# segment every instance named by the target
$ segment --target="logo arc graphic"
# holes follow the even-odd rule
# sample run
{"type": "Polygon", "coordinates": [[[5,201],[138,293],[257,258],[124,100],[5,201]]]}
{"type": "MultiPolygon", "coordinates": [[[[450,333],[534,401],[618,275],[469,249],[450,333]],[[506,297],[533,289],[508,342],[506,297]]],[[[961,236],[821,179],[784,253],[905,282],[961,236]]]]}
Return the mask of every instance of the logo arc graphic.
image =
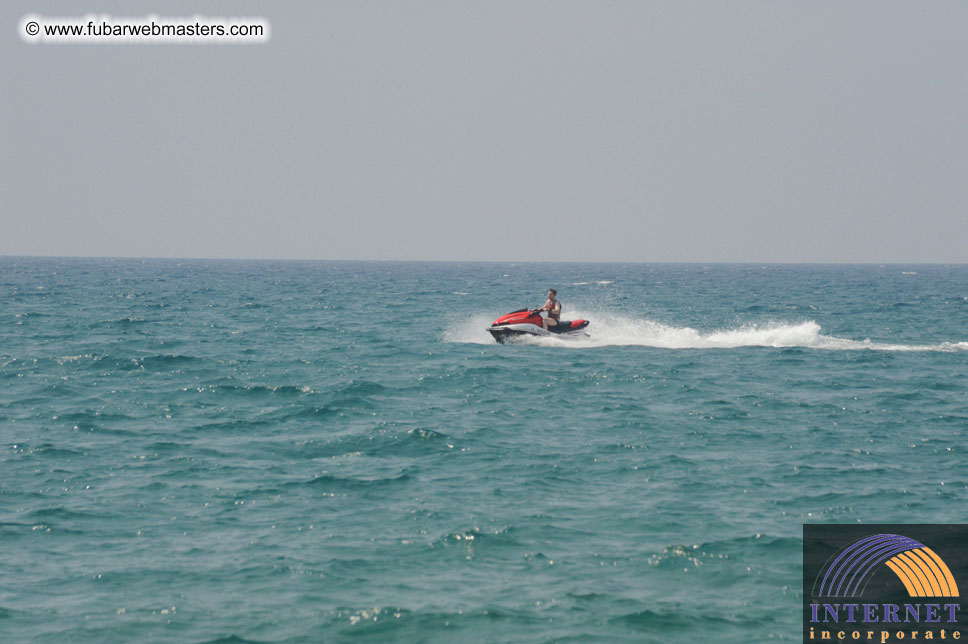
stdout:
{"type": "Polygon", "coordinates": [[[876,534],[855,541],[842,548],[821,570],[814,583],[814,595],[820,597],[861,597],[868,582],[883,563],[900,579],[910,597],[959,597],[959,590],[948,567],[936,553],[919,541],[897,534],[876,534]]]}

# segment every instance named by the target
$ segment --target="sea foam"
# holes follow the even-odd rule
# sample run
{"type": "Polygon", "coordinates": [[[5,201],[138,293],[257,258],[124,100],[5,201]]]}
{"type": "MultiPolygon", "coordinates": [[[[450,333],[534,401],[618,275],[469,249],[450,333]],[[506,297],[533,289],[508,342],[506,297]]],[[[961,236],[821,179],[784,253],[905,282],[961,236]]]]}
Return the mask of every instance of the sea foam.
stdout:
{"type": "MultiPolygon", "coordinates": [[[[824,350],[941,351],[951,352],[968,350],[968,342],[942,342],[935,344],[909,344],[850,339],[822,334],[820,325],[814,320],[795,322],[768,321],[709,331],[703,331],[687,326],[674,326],[648,319],[636,319],[604,312],[576,311],[571,317],[591,320],[586,336],[578,338],[538,337],[522,338],[522,342],[535,345],[577,348],[590,348],[616,346],[637,346],[670,349],[731,349],[745,347],[798,347],[824,350]]],[[[443,336],[447,342],[490,344],[494,342],[486,330],[492,320],[491,316],[482,314],[468,318],[445,329],[443,336]]]]}

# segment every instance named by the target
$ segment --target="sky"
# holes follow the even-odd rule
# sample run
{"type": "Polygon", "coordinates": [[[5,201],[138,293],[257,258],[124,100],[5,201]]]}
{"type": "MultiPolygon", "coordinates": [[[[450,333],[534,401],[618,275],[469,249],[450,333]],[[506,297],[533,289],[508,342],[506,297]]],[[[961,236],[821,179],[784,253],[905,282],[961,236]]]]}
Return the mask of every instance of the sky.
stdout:
{"type": "Polygon", "coordinates": [[[605,1],[351,2],[52,2],[14,0],[0,7],[0,255],[249,258],[669,262],[968,262],[968,2],[605,1]],[[272,26],[267,45],[30,45],[19,37],[18,22],[28,13],[53,16],[105,13],[117,16],[263,16],[272,26]]]}

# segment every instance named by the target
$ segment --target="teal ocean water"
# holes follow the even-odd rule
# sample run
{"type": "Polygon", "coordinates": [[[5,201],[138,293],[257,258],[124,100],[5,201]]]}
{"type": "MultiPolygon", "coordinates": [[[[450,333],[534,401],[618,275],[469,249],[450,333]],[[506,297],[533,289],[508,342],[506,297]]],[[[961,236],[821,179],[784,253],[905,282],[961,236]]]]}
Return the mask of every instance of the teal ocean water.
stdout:
{"type": "Polygon", "coordinates": [[[968,266],[865,266],[290,262],[0,258],[0,641],[45,642],[714,642],[797,641],[800,636],[801,528],[805,522],[968,522],[968,266]],[[557,287],[566,316],[591,319],[588,339],[497,346],[483,330],[492,319],[513,309],[541,304],[547,287],[557,287]]]}

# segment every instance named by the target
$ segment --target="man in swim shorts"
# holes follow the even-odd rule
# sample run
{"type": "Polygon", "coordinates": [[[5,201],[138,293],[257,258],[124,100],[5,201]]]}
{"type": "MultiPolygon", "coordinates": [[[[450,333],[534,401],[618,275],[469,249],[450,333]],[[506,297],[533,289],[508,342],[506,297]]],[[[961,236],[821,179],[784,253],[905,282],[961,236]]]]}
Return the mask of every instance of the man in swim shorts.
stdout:
{"type": "Polygon", "coordinates": [[[542,311],[548,311],[548,316],[542,320],[543,328],[547,330],[549,326],[556,326],[560,320],[561,304],[556,298],[556,289],[548,289],[548,299],[544,306],[537,310],[542,311]]]}

